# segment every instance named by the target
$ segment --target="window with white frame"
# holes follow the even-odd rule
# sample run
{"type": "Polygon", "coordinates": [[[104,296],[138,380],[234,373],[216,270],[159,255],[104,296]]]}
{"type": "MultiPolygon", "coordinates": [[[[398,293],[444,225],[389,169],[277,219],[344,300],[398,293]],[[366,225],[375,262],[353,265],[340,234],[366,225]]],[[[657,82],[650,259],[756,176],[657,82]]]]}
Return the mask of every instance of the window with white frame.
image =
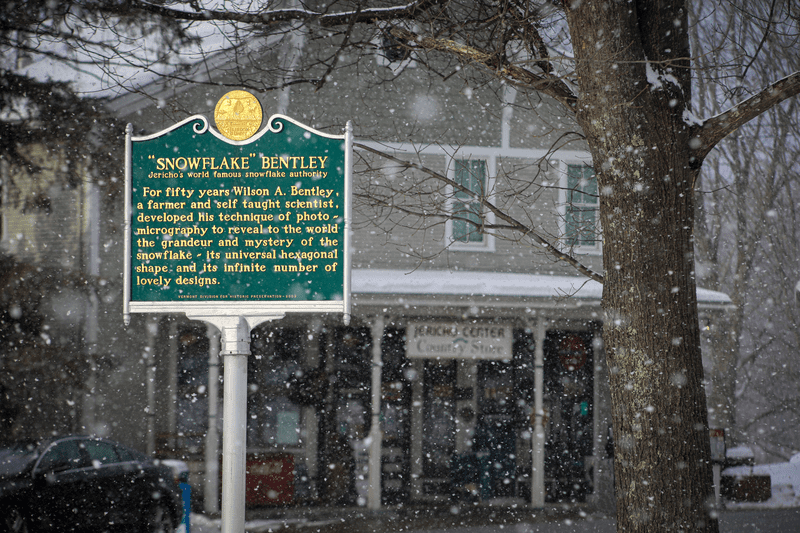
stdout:
{"type": "Polygon", "coordinates": [[[564,241],[567,247],[586,250],[599,249],[600,240],[599,229],[599,197],[597,180],[593,168],[585,164],[567,164],[565,209],[564,218],[564,241]]]}
{"type": "Polygon", "coordinates": [[[381,42],[381,51],[383,56],[389,63],[394,62],[401,62],[409,58],[411,54],[410,49],[407,42],[403,39],[395,37],[390,32],[386,32],[382,35],[381,42]]]}
{"type": "Polygon", "coordinates": [[[397,74],[407,67],[413,67],[414,63],[412,50],[408,42],[404,39],[396,36],[391,33],[393,26],[387,26],[377,33],[373,41],[376,51],[376,60],[378,65],[388,67],[397,74]]]}
{"type": "Polygon", "coordinates": [[[458,159],[453,161],[454,167],[453,181],[459,186],[454,188],[453,200],[451,206],[452,219],[450,225],[450,237],[454,244],[478,246],[484,245],[487,237],[482,231],[484,223],[484,210],[479,198],[485,197],[488,177],[486,160],[478,160],[458,159]]]}

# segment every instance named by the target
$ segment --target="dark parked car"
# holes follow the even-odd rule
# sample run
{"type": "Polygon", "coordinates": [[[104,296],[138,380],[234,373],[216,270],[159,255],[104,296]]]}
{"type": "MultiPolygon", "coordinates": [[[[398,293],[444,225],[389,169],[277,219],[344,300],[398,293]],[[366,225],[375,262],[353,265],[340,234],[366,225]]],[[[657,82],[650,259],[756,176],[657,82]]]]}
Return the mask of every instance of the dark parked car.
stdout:
{"type": "Polygon", "coordinates": [[[0,530],[16,533],[44,531],[73,532],[135,531],[145,533],[172,533],[180,520],[182,510],[179,490],[170,469],[155,462],[143,454],[114,442],[94,437],[70,436],[49,439],[39,442],[22,442],[0,448],[0,530]]]}

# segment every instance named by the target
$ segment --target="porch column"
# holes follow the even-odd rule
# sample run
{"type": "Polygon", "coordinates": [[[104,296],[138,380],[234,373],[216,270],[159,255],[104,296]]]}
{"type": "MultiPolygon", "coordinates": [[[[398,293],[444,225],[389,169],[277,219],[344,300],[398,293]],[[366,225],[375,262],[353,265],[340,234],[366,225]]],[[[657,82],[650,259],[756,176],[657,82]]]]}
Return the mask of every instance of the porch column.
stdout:
{"type": "Polygon", "coordinates": [[[534,354],[534,414],[535,412],[532,443],[532,472],[531,503],[533,507],[540,508],[544,507],[545,499],[544,474],[545,434],[543,423],[544,412],[543,407],[543,382],[544,354],[543,347],[546,331],[546,321],[544,317],[537,317],[534,332],[535,349],[534,354]]]}
{"type": "MultiPolygon", "coordinates": [[[[595,328],[593,332],[592,344],[593,362],[594,367],[593,374],[593,434],[592,459],[595,465],[594,472],[596,478],[599,469],[597,467],[598,461],[601,456],[601,446],[606,436],[602,426],[600,407],[601,403],[600,385],[602,378],[600,361],[603,343],[600,329],[595,328]]],[[[598,486],[595,482],[594,487],[598,486]]],[[[602,355],[603,360],[605,355],[602,355]]]]}
{"type": "Polygon", "coordinates": [[[149,456],[153,457],[156,451],[156,373],[156,339],[159,328],[160,315],[151,315],[146,318],[146,345],[144,351],[143,358],[146,369],[147,422],[147,429],[146,452],[149,456]]]}
{"type": "Polygon", "coordinates": [[[411,383],[412,397],[412,405],[420,407],[411,408],[411,449],[410,453],[411,471],[410,488],[412,499],[424,499],[423,484],[423,454],[422,445],[424,429],[423,415],[424,409],[424,358],[412,358],[408,361],[415,376],[411,383]]]}
{"type": "Polygon", "coordinates": [[[205,441],[205,467],[204,490],[204,510],[207,514],[214,515],[219,514],[219,436],[218,432],[219,384],[219,366],[220,332],[213,324],[207,324],[207,336],[209,340],[209,352],[208,363],[209,367],[207,388],[208,394],[208,428],[205,441]]]}
{"type": "Polygon", "coordinates": [[[168,440],[167,444],[170,449],[174,450],[177,445],[177,440],[178,432],[177,427],[178,375],[179,353],[178,338],[178,324],[177,317],[173,316],[169,318],[168,335],[169,368],[172,370],[169,373],[168,391],[167,414],[168,440]]]}
{"type": "Polygon", "coordinates": [[[373,319],[371,331],[372,337],[371,411],[371,423],[369,437],[369,469],[368,473],[369,481],[368,500],[367,505],[369,510],[378,510],[381,506],[381,476],[382,432],[380,426],[380,419],[382,384],[382,341],[384,330],[384,319],[381,315],[373,319]]]}

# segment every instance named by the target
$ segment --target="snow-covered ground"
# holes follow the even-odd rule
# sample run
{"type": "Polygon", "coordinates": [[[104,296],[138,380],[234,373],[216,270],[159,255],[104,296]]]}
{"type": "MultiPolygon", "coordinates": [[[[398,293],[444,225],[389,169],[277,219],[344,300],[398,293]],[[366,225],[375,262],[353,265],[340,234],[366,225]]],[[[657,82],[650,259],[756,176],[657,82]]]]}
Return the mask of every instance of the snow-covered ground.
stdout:
{"type": "MultiPolygon", "coordinates": [[[[279,519],[260,519],[247,521],[245,525],[245,531],[248,533],[265,533],[279,530],[284,528],[288,525],[301,525],[305,527],[312,526],[320,526],[330,524],[334,520],[321,520],[315,521],[302,518],[292,519],[283,518],[279,519]]],[[[219,533],[221,526],[221,519],[211,519],[202,514],[192,513],[190,520],[190,525],[191,533],[219,533]]]]}
{"type": "MultiPolygon", "coordinates": [[[[796,454],[789,462],[782,463],[732,467],[724,470],[725,475],[739,476],[756,475],[770,475],[771,483],[772,497],[764,502],[750,502],[740,503],[726,502],[725,508],[730,510],[745,509],[771,509],[800,507],[800,454],[796,454]]],[[[245,528],[247,533],[263,533],[281,530],[289,523],[306,526],[320,526],[329,524],[335,520],[322,520],[316,521],[303,518],[290,519],[283,518],[279,519],[267,519],[251,520],[246,523],[245,528]]],[[[211,519],[204,515],[193,513],[191,517],[191,533],[219,533],[221,525],[220,519],[211,519]]]]}

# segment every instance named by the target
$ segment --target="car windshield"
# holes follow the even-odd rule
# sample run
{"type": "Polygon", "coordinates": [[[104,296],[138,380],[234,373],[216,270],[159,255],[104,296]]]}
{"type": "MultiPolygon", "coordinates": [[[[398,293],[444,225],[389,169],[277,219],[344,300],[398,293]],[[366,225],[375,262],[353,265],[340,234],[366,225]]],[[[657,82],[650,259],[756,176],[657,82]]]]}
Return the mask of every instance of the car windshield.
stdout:
{"type": "MultiPolygon", "coordinates": [[[[68,438],[57,442],[51,445],[45,452],[37,467],[39,471],[45,472],[75,468],[89,467],[92,463],[92,458],[87,452],[87,441],[83,439],[68,438]]],[[[99,452],[97,465],[103,464],[98,460],[103,452],[99,452]]]]}
{"type": "Polygon", "coordinates": [[[17,443],[9,446],[0,447],[0,477],[20,473],[38,457],[36,446],[32,443],[17,443]]]}

